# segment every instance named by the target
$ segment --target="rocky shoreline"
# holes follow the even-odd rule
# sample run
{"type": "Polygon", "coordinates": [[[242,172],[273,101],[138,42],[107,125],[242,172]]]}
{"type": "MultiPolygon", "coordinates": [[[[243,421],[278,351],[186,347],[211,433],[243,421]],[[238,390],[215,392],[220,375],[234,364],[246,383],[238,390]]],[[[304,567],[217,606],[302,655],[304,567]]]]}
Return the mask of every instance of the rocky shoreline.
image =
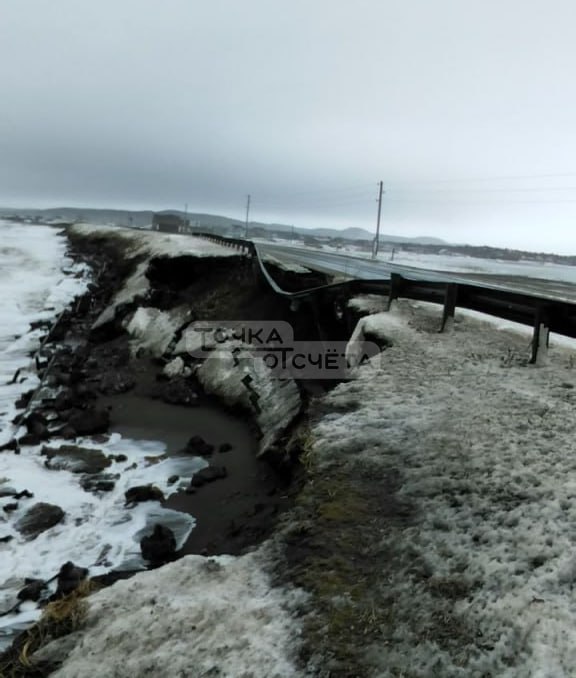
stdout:
{"type": "MultiPolygon", "coordinates": [[[[207,393],[187,369],[175,375],[165,369],[169,358],[134,348],[125,320],[138,308],[167,310],[192,302],[194,318],[231,313],[233,300],[235,314],[249,312],[257,317],[273,308],[278,315],[277,303],[257,288],[251,271],[239,256],[224,269],[216,257],[208,265],[198,259],[196,272],[174,260],[170,275],[162,258],[146,262],[145,256],[126,256],[129,243],[113,235],[99,234],[89,237],[68,231],[70,258],[91,268],[92,280],[87,289],[47,332],[36,360],[42,387],[23,396],[18,404],[22,410],[15,423],[21,426],[19,434],[2,448],[3,454],[18,454],[26,446],[40,445],[46,469],[72,471],[85,491],[100,496],[112,490],[119,477],[114,466],[127,459],[76,443],[88,439],[94,444],[104,443],[114,430],[122,431],[136,419],[143,439],[157,435],[163,423],[147,431],[157,409],[160,419],[174,417],[175,436],[166,431],[167,455],[199,457],[205,460],[205,467],[168,499],[153,483],[129,488],[124,495],[127,507],[149,501],[195,516],[196,526],[180,549],[171,528],[159,523],[139,540],[142,556],[151,569],[187,554],[217,555],[221,553],[240,554],[262,542],[272,531],[279,516],[292,505],[299,483],[293,462],[295,454],[289,433],[282,446],[284,455],[257,457],[257,440],[262,434],[244,408],[223,407],[217,396],[207,393]],[[195,413],[210,413],[216,418],[215,428],[238,427],[234,419],[241,415],[243,430],[232,439],[206,440],[194,428],[195,413]],[[105,322],[101,321],[124,285],[143,264],[151,286],[146,293],[117,306],[105,322]]],[[[29,580],[19,594],[15,609],[26,600],[49,604],[68,595],[90,576],[88,569],[66,562],[56,577],[56,591],[51,581],[29,580]]],[[[16,525],[20,533],[32,539],[65,519],[65,512],[58,505],[34,502],[16,525]]],[[[16,675],[30,675],[18,661],[23,647],[32,638],[27,630],[0,659],[0,666],[16,675]]],[[[131,573],[114,572],[89,579],[97,586],[107,585],[131,573]]],[[[20,500],[31,501],[25,491],[13,491],[14,510],[20,500]]],[[[182,479],[173,475],[167,483],[178,485],[182,479]]]]}

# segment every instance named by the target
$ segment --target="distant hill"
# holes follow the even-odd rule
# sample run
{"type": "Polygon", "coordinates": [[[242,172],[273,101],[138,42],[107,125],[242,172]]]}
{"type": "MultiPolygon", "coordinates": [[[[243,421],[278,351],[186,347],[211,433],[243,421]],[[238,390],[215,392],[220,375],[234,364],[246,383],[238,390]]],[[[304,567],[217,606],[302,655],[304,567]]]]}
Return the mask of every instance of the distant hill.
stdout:
{"type": "MultiPolygon", "coordinates": [[[[0,208],[0,216],[17,215],[67,221],[81,221],[89,223],[112,224],[140,227],[151,226],[153,211],[135,211],[108,209],[59,207],[47,209],[26,209],[0,208]]],[[[364,240],[373,241],[374,234],[362,228],[352,227],[342,229],[320,228],[306,229],[283,224],[254,222],[250,221],[250,228],[259,228],[274,234],[294,234],[319,238],[338,238],[355,241],[364,240]]],[[[202,229],[241,229],[245,226],[241,220],[223,216],[201,213],[187,213],[177,210],[160,210],[159,214],[175,214],[189,219],[192,226],[202,229]]],[[[412,238],[380,234],[380,242],[443,246],[448,243],[440,239],[428,237],[418,237],[412,238]]]]}
{"type": "MultiPolygon", "coordinates": [[[[535,261],[543,263],[554,263],[576,266],[576,256],[557,255],[553,253],[535,252],[498,247],[449,244],[439,238],[429,237],[418,237],[412,238],[383,234],[379,237],[381,242],[401,246],[402,250],[420,253],[461,255],[471,257],[498,259],[508,261],[535,261]]],[[[88,208],[74,208],[64,207],[40,210],[40,209],[0,208],[0,217],[10,217],[17,216],[25,220],[46,220],[66,222],[82,221],[97,224],[112,224],[142,228],[151,227],[154,211],[135,211],[88,208]]],[[[249,236],[261,238],[296,238],[313,241],[314,246],[320,247],[324,241],[331,245],[355,245],[366,252],[370,250],[374,234],[362,228],[352,227],[341,229],[320,228],[306,229],[283,224],[253,222],[249,224],[249,236]]],[[[186,213],[176,210],[165,210],[157,213],[175,214],[188,219],[192,228],[243,238],[246,226],[242,220],[218,215],[198,213],[186,213]]]]}

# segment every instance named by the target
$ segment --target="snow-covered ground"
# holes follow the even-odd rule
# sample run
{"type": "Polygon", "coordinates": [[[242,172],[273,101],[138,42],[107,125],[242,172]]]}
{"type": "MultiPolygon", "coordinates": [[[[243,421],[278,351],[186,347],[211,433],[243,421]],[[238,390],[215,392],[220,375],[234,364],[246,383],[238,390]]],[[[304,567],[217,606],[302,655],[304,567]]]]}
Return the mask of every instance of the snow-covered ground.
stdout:
{"type": "Polygon", "coordinates": [[[80,235],[86,236],[102,234],[112,235],[124,239],[128,246],[130,256],[137,256],[141,255],[162,257],[166,256],[170,257],[190,255],[197,257],[212,257],[239,256],[238,251],[231,248],[225,247],[204,239],[192,237],[188,235],[164,233],[156,231],[145,231],[113,226],[86,224],[79,223],[71,226],[71,232],[80,235]]]}
{"type": "MultiPolygon", "coordinates": [[[[406,266],[437,271],[468,273],[524,277],[572,283],[576,283],[576,266],[572,266],[549,263],[541,263],[530,261],[510,261],[488,258],[479,258],[461,255],[439,254],[425,254],[402,250],[400,245],[394,247],[394,254],[392,258],[392,246],[382,244],[377,260],[402,266],[406,266]]],[[[308,248],[299,240],[290,241],[278,240],[273,244],[327,252],[365,259],[371,259],[371,253],[354,246],[337,247],[322,245],[320,249],[316,248],[308,248]]],[[[271,242],[262,240],[262,245],[271,242]]]]}
{"type": "Polygon", "coordinates": [[[393,628],[384,627],[382,640],[367,648],[366,658],[375,676],[485,676],[566,678],[576,674],[576,610],[573,594],[576,578],[576,352],[553,343],[545,366],[527,366],[530,337],[460,314],[451,334],[438,334],[440,310],[402,301],[392,312],[375,314],[364,321],[366,330],[387,336],[394,345],[359,371],[357,380],[339,386],[324,399],[325,414],[313,430],[317,462],[329,474],[333,464],[344,464],[350,477],[368,469],[373,477],[395,472],[399,479],[398,499],[413,507],[412,519],[405,525],[383,520],[374,522],[374,547],[389,554],[373,590],[374,604],[395,620],[393,628]]]}
{"type": "MultiPolygon", "coordinates": [[[[572,266],[549,263],[542,263],[530,261],[520,261],[516,262],[496,259],[486,259],[459,255],[437,254],[422,254],[400,250],[395,252],[392,262],[396,264],[449,272],[463,272],[507,276],[517,276],[576,283],[576,266],[572,266]]],[[[385,251],[378,254],[378,259],[384,261],[390,261],[391,251],[385,251]]]]}
{"type": "Polygon", "coordinates": [[[266,572],[267,550],[262,549],[240,557],[222,556],[208,559],[200,556],[189,556],[157,570],[140,574],[92,596],[85,628],[77,633],[54,642],[39,654],[45,658],[66,657],[71,646],[72,650],[60,670],[53,674],[55,678],[76,678],[83,675],[98,678],[140,678],[147,675],[163,678],[214,676],[229,678],[296,678],[299,674],[294,662],[301,642],[299,625],[295,615],[296,607],[303,603],[303,593],[293,590],[273,587],[266,572]]]}

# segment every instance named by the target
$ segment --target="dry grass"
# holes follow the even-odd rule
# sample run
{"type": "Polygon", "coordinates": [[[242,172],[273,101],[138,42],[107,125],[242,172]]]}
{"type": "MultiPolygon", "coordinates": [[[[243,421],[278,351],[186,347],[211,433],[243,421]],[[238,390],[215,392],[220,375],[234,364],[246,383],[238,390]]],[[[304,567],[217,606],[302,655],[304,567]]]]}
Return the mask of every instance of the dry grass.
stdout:
{"type": "Polygon", "coordinates": [[[44,609],[41,617],[38,622],[17,638],[11,649],[6,652],[0,659],[0,678],[19,678],[48,675],[54,667],[48,668],[36,662],[34,656],[37,651],[52,640],[71,633],[81,628],[85,620],[88,608],[87,597],[101,588],[91,580],[87,579],[80,584],[75,590],[63,598],[49,603],[44,609]]]}

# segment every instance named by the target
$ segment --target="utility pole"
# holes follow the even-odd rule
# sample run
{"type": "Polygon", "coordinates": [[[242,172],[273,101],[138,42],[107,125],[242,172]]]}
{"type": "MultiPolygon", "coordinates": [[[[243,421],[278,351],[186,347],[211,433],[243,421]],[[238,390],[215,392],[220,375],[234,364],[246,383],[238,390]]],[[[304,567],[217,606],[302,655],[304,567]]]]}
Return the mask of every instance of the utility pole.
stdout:
{"type": "Polygon", "coordinates": [[[247,197],[246,213],[245,228],[245,239],[248,239],[248,231],[249,217],[250,207],[251,197],[249,194],[247,197]]]}
{"type": "Polygon", "coordinates": [[[379,183],[378,210],[377,215],[377,223],[376,234],[373,246],[372,258],[375,259],[377,256],[379,248],[380,222],[381,218],[382,197],[383,193],[383,183],[381,180],[379,183]]]}

